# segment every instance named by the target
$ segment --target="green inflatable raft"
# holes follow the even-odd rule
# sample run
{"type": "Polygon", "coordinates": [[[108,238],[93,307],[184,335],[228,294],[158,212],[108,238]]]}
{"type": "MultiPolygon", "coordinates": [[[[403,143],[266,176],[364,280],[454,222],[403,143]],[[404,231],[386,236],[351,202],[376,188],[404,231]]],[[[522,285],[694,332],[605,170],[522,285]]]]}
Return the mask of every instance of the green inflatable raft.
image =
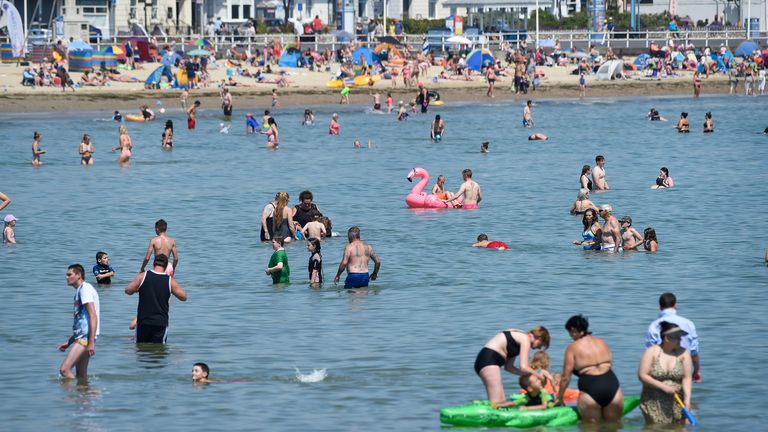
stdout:
{"type": "MultiPolygon", "coordinates": [[[[578,408],[569,406],[554,407],[542,410],[527,410],[521,411],[516,408],[503,408],[493,409],[488,401],[475,401],[465,405],[445,408],[440,411],[440,419],[442,423],[458,426],[474,426],[528,428],[538,426],[545,426],[554,427],[576,425],[579,419],[578,408]]],[[[638,406],[640,402],[640,396],[625,396],[622,417],[638,406]]],[[[523,395],[513,395],[511,399],[516,399],[523,395]]]]}

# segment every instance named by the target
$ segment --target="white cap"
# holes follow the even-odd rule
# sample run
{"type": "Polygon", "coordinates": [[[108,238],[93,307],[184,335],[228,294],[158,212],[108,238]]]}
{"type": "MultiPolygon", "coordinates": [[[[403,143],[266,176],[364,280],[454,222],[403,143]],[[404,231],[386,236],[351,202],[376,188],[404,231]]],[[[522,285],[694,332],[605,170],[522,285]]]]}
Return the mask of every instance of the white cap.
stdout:
{"type": "Polygon", "coordinates": [[[603,211],[612,212],[612,206],[608,204],[603,204],[599,207],[600,211],[603,211]]]}

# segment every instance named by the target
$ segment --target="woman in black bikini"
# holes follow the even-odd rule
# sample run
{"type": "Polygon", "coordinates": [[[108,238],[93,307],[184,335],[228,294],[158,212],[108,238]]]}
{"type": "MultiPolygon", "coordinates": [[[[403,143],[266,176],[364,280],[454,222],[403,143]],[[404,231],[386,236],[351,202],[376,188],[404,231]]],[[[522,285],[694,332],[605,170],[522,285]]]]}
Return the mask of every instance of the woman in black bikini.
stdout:
{"type": "Polygon", "coordinates": [[[583,422],[592,423],[602,420],[609,422],[619,422],[621,418],[624,402],[623,396],[618,379],[611,369],[612,363],[612,355],[609,347],[602,339],[592,336],[588,329],[588,321],[583,315],[575,315],[568,320],[565,327],[571,337],[574,341],[567,348],[565,352],[563,370],[557,400],[558,404],[562,404],[565,390],[568,386],[572,373],[579,377],[578,387],[580,391],[578,402],[578,408],[583,422]]]}
{"type": "Polygon", "coordinates": [[[488,400],[496,407],[512,406],[512,402],[507,401],[504,390],[501,372],[502,367],[509,372],[518,375],[525,373],[535,374],[541,378],[543,377],[529,366],[529,354],[532,349],[546,349],[549,345],[550,338],[548,330],[544,327],[538,326],[526,333],[519,330],[511,329],[500,332],[487,342],[477,356],[474,366],[475,371],[481,379],[486,389],[488,400]],[[520,357],[519,367],[514,367],[515,357],[520,357]]]}
{"type": "Polygon", "coordinates": [[[592,192],[593,188],[592,182],[589,177],[591,173],[591,165],[584,165],[581,172],[580,181],[580,188],[585,188],[592,192]]]}

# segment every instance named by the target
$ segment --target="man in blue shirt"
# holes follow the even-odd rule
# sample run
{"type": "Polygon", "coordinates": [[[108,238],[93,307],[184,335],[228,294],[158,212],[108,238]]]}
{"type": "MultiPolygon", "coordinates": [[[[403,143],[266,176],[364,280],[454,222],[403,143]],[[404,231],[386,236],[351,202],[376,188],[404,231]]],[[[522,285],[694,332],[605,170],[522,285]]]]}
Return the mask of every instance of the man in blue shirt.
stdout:
{"type": "Polygon", "coordinates": [[[659,301],[660,312],[658,318],[649,325],[645,344],[646,348],[661,343],[660,328],[660,323],[663,321],[669,322],[676,325],[688,334],[681,339],[681,346],[689,350],[692,359],[693,367],[693,380],[698,383],[701,382],[701,377],[698,344],[698,338],[695,326],[693,322],[677,314],[676,305],[676,296],[672,293],[665,293],[660,296],[659,301]]]}

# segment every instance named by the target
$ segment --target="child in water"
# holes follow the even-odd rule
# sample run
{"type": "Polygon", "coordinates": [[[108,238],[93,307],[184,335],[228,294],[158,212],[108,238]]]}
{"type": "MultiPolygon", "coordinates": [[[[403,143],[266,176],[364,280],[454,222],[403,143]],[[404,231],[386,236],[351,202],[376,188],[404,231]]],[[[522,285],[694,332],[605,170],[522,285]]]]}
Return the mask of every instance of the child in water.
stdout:
{"type": "Polygon", "coordinates": [[[304,118],[302,122],[302,125],[313,125],[315,116],[311,109],[305,109],[304,114],[304,118]]]}
{"type": "Polygon", "coordinates": [[[526,391],[525,397],[513,402],[513,406],[518,406],[520,411],[527,410],[540,410],[548,408],[548,404],[552,401],[552,395],[544,389],[541,381],[537,375],[531,374],[525,374],[520,377],[519,382],[520,386],[526,391]]]}
{"type": "Polygon", "coordinates": [[[115,276],[115,271],[109,264],[109,255],[105,252],[99,251],[96,255],[96,259],[97,263],[93,266],[92,271],[98,284],[103,285],[101,284],[107,285],[111,284],[111,277],[115,276]]]}
{"type": "Polygon", "coordinates": [[[246,116],[246,132],[247,134],[251,134],[256,133],[257,128],[259,128],[259,126],[255,119],[253,117],[252,113],[247,113],[246,116]]]}
{"type": "Polygon", "coordinates": [[[388,111],[386,112],[390,113],[392,112],[393,106],[393,99],[391,93],[388,93],[387,96],[386,102],[388,111]]]}
{"type": "Polygon", "coordinates": [[[13,215],[9,214],[4,217],[3,243],[16,244],[14,228],[17,220],[13,215]]]}
{"type": "Polygon", "coordinates": [[[204,363],[194,363],[192,370],[192,379],[194,383],[199,384],[204,384],[210,382],[209,377],[210,371],[208,365],[204,363]]]}
{"type": "Polygon", "coordinates": [[[406,120],[409,114],[408,114],[403,101],[399,101],[399,106],[397,118],[397,121],[402,121],[406,120]]]}
{"type": "MultiPolygon", "coordinates": [[[[530,363],[530,367],[535,370],[541,375],[544,376],[545,380],[542,384],[544,389],[551,395],[555,395],[559,392],[561,375],[558,372],[553,375],[547,370],[550,368],[550,358],[547,352],[541,351],[537,351],[534,355],[530,363]]],[[[574,389],[568,388],[564,394],[564,400],[569,402],[577,400],[579,395],[579,391],[574,389]]]]}
{"type": "Polygon", "coordinates": [[[489,142],[483,142],[480,147],[480,152],[483,153],[488,153],[490,152],[489,147],[489,142]]]}
{"type": "Polygon", "coordinates": [[[310,254],[308,265],[309,277],[309,281],[312,286],[317,286],[323,282],[322,267],[321,245],[319,238],[312,237],[307,240],[307,249],[310,254]]]}

